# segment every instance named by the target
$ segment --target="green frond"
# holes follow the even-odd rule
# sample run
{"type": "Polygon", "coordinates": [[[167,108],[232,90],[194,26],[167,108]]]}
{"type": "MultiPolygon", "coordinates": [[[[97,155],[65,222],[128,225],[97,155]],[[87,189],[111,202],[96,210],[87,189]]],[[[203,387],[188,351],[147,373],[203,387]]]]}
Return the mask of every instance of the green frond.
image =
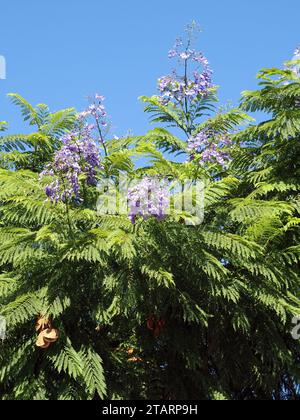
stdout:
{"type": "Polygon", "coordinates": [[[33,108],[31,104],[27,101],[20,95],[15,93],[11,93],[7,95],[11,98],[11,99],[14,105],[20,107],[22,115],[24,119],[24,121],[29,121],[30,125],[38,125],[41,123],[40,122],[37,111],[33,108]]]}
{"type": "Polygon", "coordinates": [[[107,390],[106,385],[102,363],[103,363],[101,358],[92,348],[84,349],[83,357],[84,361],[83,368],[83,377],[84,381],[87,391],[92,399],[96,392],[100,398],[103,399],[105,398],[107,390]]]}
{"type": "Polygon", "coordinates": [[[163,287],[168,289],[176,286],[173,277],[173,275],[162,268],[159,268],[155,267],[155,269],[147,266],[143,265],[140,269],[142,273],[143,274],[147,276],[150,280],[156,282],[158,286],[163,287]]]}
{"type": "Polygon", "coordinates": [[[46,123],[39,128],[44,133],[49,136],[59,137],[67,131],[72,129],[74,125],[76,119],[75,108],[68,108],[70,109],[61,110],[53,114],[49,114],[48,119],[46,123]]]}
{"type": "Polygon", "coordinates": [[[8,303],[8,304],[1,308],[0,313],[6,320],[8,327],[12,327],[18,324],[23,323],[31,319],[34,319],[37,314],[40,313],[41,305],[37,295],[31,293],[27,293],[27,294],[19,296],[13,301],[8,303]]]}
{"type": "Polygon", "coordinates": [[[48,356],[55,369],[59,373],[65,372],[72,378],[75,380],[81,379],[83,374],[84,362],[83,358],[81,353],[75,350],[69,342],[65,347],[59,349],[59,353],[48,356]]]}
{"type": "Polygon", "coordinates": [[[239,109],[232,109],[223,113],[219,113],[207,119],[204,123],[200,124],[195,133],[196,134],[204,129],[209,129],[209,130],[223,134],[226,134],[230,132],[234,129],[240,126],[255,120],[246,114],[246,113],[239,109]]]}

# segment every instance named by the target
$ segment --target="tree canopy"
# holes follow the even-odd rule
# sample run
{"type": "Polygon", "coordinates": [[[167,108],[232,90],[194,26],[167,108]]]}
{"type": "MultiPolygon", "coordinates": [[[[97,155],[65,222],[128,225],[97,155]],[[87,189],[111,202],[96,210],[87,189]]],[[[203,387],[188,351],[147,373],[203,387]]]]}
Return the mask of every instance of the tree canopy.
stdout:
{"type": "MultiPolygon", "coordinates": [[[[217,108],[217,87],[213,85],[208,61],[204,55],[179,41],[170,52],[170,57],[181,61],[177,73],[159,79],[159,96],[141,98],[156,127],[144,135],[110,139],[103,96],[96,94],[86,112],[80,113],[72,108],[52,113],[44,103],[34,107],[18,94],[9,95],[33,130],[31,134],[5,135],[6,124],[1,122],[0,154],[0,314],[7,322],[7,335],[0,345],[0,394],[2,399],[206,399],[211,400],[300,399],[300,344],[291,334],[293,317],[300,316],[299,260],[300,192],[300,81],[295,60],[282,69],[264,69],[259,74],[259,90],[243,92],[239,108],[217,108]],[[189,180],[193,200],[197,200],[194,189],[200,181],[203,187],[204,213],[201,223],[194,215],[173,205],[172,211],[165,213],[164,188],[150,182],[167,178],[169,183],[189,180]],[[99,213],[99,199],[108,192],[100,187],[108,182],[120,190],[120,175],[137,182],[127,196],[134,204],[127,215],[117,210],[99,213]],[[159,199],[144,209],[141,203],[142,193],[148,194],[150,187],[159,199]],[[263,110],[266,120],[258,124],[247,114],[263,110]],[[143,165],[136,164],[143,157],[143,165]]],[[[187,191],[176,191],[176,200],[182,200],[187,191]]]]}

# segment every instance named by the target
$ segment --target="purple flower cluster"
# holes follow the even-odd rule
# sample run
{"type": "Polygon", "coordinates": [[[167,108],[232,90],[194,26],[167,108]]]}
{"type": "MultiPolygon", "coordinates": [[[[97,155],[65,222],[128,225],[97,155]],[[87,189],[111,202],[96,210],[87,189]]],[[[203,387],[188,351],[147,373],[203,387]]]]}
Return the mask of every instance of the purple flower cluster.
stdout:
{"type": "Polygon", "coordinates": [[[187,149],[191,156],[192,155],[197,154],[202,152],[203,150],[207,145],[209,141],[209,135],[208,131],[204,130],[201,130],[196,136],[192,137],[189,139],[187,149]]]}
{"type": "Polygon", "coordinates": [[[185,48],[182,40],[178,39],[175,44],[174,46],[169,52],[168,56],[170,59],[177,58],[179,59],[179,62],[184,62],[188,60],[192,60],[194,62],[202,65],[206,68],[209,67],[209,62],[202,52],[197,51],[194,49],[188,48],[190,47],[185,48]]]}
{"type": "Polygon", "coordinates": [[[163,103],[166,104],[174,100],[175,105],[182,103],[186,99],[191,102],[199,98],[199,96],[204,96],[208,94],[209,89],[213,87],[212,80],[212,73],[207,58],[202,53],[190,48],[183,48],[183,44],[181,40],[178,40],[173,49],[169,51],[169,59],[177,58],[180,64],[183,64],[186,70],[184,76],[179,76],[175,70],[171,76],[164,76],[158,80],[158,88],[160,92],[163,103]],[[188,77],[187,70],[188,63],[196,65],[191,78],[188,77]],[[199,71],[199,66],[202,66],[202,72],[199,71]]]}
{"type": "Polygon", "coordinates": [[[195,159],[196,155],[200,155],[198,161],[200,165],[204,165],[208,163],[217,164],[226,167],[231,158],[230,154],[228,150],[232,145],[232,141],[230,137],[226,135],[222,135],[214,133],[211,133],[207,130],[202,130],[195,136],[190,138],[188,144],[188,151],[190,155],[190,159],[193,160],[195,159]]]}
{"type": "Polygon", "coordinates": [[[99,141],[107,155],[107,151],[105,143],[106,136],[109,130],[108,129],[109,124],[108,123],[108,118],[106,110],[103,104],[105,97],[99,94],[95,94],[94,96],[89,98],[90,103],[89,107],[85,111],[78,114],[78,120],[82,123],[87,122],[91,117],[95,123],[94,127],[96,131],[99,136],[99,141]]]}
{"type": "Polygon", "coordinates": [[[107,113],[105,108],[103,104],[105,97],[101,95],[97,94],[94,97],[90,98],[90,102],[91,102],[89,106],[86,110],[79,114],[78,113],[78,117],[80,120],[84,120],[89,117],[93,117],[99,125],[103,127],[107,127],[108,124],[107,119],[107,113]]]}
{"type": "Polygon", "coordinates": [[[80,176],[85,175],[88,186],[96,184],[96,179],[97,169],[101,168],[99,150],[95,142],[91,136],[91,132],[94,126],[85,126],[79,131],[68,134],[62,137],[62,148],[55,154],[53,162],[47,166],[41,174],[41,178],[46,177],[56,177],[55,181],[45,187],[45,192],[50,201],[57,202],[61,201],[65,202],[74,198],[80,201],[80,176]]]}
{"type": "Polygon", "coordinates": [[[132,223],[135,223],[137,217],[140,216],[146,220],[151,217],[155,217],[159,220],[162,220],[167,214],[170,204],[170,193],[166,185],[155,178],[146,177],[133,187],[128,190],[128,195],[127,195],[129,210],[129,215],[132,223]]]}

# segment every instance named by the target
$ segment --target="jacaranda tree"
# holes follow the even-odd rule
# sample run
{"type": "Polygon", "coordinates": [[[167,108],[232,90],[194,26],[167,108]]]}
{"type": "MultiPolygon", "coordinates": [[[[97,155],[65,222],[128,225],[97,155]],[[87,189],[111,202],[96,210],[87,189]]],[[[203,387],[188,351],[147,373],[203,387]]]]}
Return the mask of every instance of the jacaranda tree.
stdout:
{"type": "Polygon", "coordinates": [[[293,61],[285,70],[264,70],[260,75],[263,85],[260,91],[244,93],[241,105],[238,109],[217,109],[217,87],[213,85],[209,62],[203,54],[193,49],[191,33],[186,41],[178,40],[168,56],[177,62],[176,71],[159,79],[157,96],[141,98],[156,127],[145,135],[110,139],[108,120],[102,95],[93,97],[87,110],[78,114],[73,108],[51,113],[46,105],[32,106],[17,93],[10,96],[32,128],[30,135],[1,135],[0,144],[0,314],[7,324],[6,338],[0,345],[0,394],[2,399],[290,399],[298,398],[300,345],[291,335],[291,319],[300,313],[299,266],[299,177],[300,81],[293,61]],[[195,192],[200,184],[204,193],[204,218],[176,205],[190,195],[194,206],[201,208],[200,198],[195,192]],[[245,112],[267,110],[271,119],[257,126],[245,112]],[[121,205],[113,206],[113,197],[121,198],[124,178],[129,186],[126,190],[127,214],[121,205]],[[189,188],[170,192],[170,185],[188,182],[189,188]]]}

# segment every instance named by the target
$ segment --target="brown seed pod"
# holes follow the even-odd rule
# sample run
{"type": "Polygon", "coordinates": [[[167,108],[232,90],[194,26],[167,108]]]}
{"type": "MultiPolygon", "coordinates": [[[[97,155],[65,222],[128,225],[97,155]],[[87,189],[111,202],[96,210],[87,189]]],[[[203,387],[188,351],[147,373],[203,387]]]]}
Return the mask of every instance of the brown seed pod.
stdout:
{"type": "Polygon", "coordinates": [[[132,357],[128,359],[128,362],[132,362],[137,363],[138,362],[142,362],[142,359],[139,357],[132,357]]]}
{"type": "Polygon", "coordinates": [[[35,327],[37,332],[45,330],[47,328],[51,328],[51,321],[47,318],[41,315],[40,314],[36,322],[36,327],[35,327]]]}
{"type": "Polygon", "coordinates": [[[45,340],[45,331],[42,331],[39,335],[36,342],[36,346],[42,349],[47,349],[50,345],[51,344],[50,342],[45,340]]]}
{"type": "Polygon", "coordinates": [[[44,339],[46,342],[53,343],[57,341],[59,337],[59,331],[57,329],[51,328],[53,329],[47,329],[43,331],[44,335],[44,339]]]}
{"type": "Polygon", "coordinates": [[[148,318],[147,323],[147,328],[152,331],[155,338],[158,338],[160,335],[166,324],[166,322],[164,318],[159,318],[155,315],[152,315],[148,318]]]}
{"type": "Polygon", "coordinates": [[[148,329],[153,331],[155,328],[156,323],[156,319],[155,316],[151,316],[147,321],[147,327],[148,329]]]}

